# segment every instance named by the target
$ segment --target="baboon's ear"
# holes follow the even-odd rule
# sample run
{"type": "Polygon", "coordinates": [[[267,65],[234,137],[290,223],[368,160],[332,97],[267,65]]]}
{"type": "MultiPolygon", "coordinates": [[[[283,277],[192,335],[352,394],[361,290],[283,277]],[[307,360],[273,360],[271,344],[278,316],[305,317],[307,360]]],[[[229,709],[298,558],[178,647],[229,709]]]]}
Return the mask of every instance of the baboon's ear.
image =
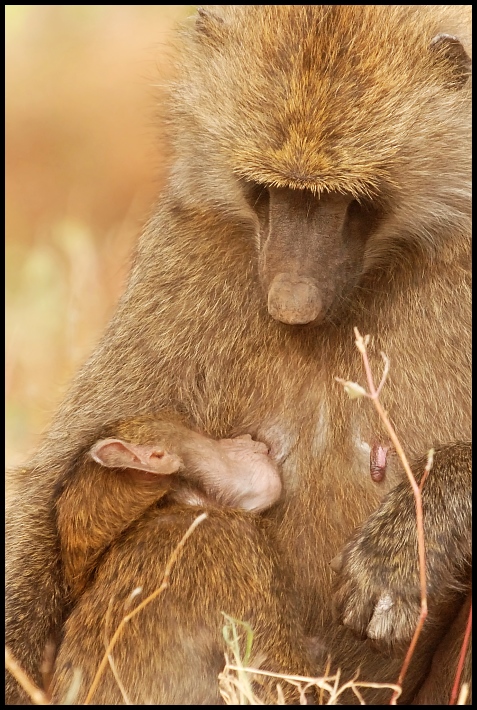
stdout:
{"type": "Polygon", "coordinates": [[[448,77],[446,84],[451,88],[459,89],[466,83],[471,74],[472,62],[459,39],[453,35],[442,33],[437,35],[431,40],[430,49],[435,55],[444,65],[448,77]]]}
{"type": "Polygon", "coordinates": [[[132,444],[119,439],[108,438],[97,441],[90,450],[89,454],[93,460],[105,467],[112,468],[134,469],[160,475],[166,475],[176,473],[182,466],[182,460],[175,454],[171,453],[157,445],[144,445],[132,444]]]}
{"type": "Polygon", "coordinates": [[[226,25],[223,19],[218,15],[202,7],[197,8],[196,28],[200,40],[212,47],[217,48],[222,46],[227,33],[226,25]]]}

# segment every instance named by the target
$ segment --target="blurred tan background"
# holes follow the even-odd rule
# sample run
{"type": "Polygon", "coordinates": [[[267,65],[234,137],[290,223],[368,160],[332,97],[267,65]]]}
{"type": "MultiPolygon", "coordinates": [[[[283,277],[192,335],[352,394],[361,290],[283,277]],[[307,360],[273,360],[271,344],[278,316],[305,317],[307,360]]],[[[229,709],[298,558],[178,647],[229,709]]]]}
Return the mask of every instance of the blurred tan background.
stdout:
{"type": "Polygon", "coordinates": [[[155,123],[155,109],[161,100],[160,82],[169,75],[171,33],[177,22],[193,12],[194,6],[150,5],[6,5],[6,458],[8,466],[24,461],[47,425],[72,376],[95,344],[123,287],[128,270],[130,251],[159,191],[163,177],[160,128],[155,123]]]}

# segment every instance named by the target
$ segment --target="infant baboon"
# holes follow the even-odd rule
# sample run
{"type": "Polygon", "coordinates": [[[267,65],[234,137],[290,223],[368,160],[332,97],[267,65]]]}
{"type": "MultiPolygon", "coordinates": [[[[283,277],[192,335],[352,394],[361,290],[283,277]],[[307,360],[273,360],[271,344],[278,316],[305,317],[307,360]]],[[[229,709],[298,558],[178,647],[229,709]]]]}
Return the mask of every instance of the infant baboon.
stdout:
{"type": "Polygon", "coordinates": [[[62,485],[62,491],[56,502],[58,532],[66,580],[71,598],[78,598],[102,554],[147,508],[166,497],[168,502],[206,507],[222,505],[252,512],[262,511],[275,503],[281,494],[281,482],[266,445],[252,440],[250,435],[216,441],[186,427],[171,414],[170,421],[158,421],[151,417],[143,417],[128,421],[120,421],[107,427],[103,435],[81,458],[62,485]]]}
{"type": "MultiPolygon", "coordinates": [[[[110,542],[89,569],[87,584],[72,605],[65,573],[71,563],[70,541],[61,546],[56,509],[62,499],[66,517],[70,490],[88,498],[87,478],[78,462],[109,423],[145,414],[167,423],[182,415],[189,426],[216,440],[248,434],[269,448],[284,487],[279,502],[259,515],[215,507],[183,547],[166,592],[128,623],[113,654],[117,674],[132,703],[220,703],[216,677],[223,663],[222,611],[253,626],[255,659],[266,669],[318,674],[341,667],[342,682],[357,674],[365,681],[397,681],[404,651],[418,617],[417,553],[414,542],[415,511],[401,469],[386,465],[386,434],[370,402],[350,403],[334,376],[360,381],[363,366],[353,340],[353,327],[374,336],[369,347],[372,370],[381,367],[380,349],[389,357],[392,369],[381,398],[409,459],[417,461],[434,445],[437,457],[424,490],[429,615],[399,700],[409,704],[424,684],[437,649],[450,669],[461,640],[449,644],[448,632],[466,597],[469,559],[469,446],[456,443],[471,439],[471,333],[470,10],[469,6],[281,5],[201,7],[182,32],[182,51],[169,102],[170,175],[156,213],[141,237],[128,287],[100,343],[75,380],[40,448],[19,476],[18,494],[11,507],[7,535],[7,643],[36,681],[46,642],[52,638],[59,648],[52,688],[55,701],[65,697],[74,667],[83,672],[77,701],[82,703],[104,652],[104,638],[124,617],[124,603],[138,586],[148,594],[160,585],[169,556],[193,518],[192,508],[172,501],[166,509],[149,506],[110,542]],[[338,578],[328,563],[344,550],[338,578]]],[[[92,699],[99,704],[125,702],[109,668],[92,699]]],[[[369,688],[362,691],[367,703],[386,703],[392,694],[369,688]]],[[[24,698],[8,676],[8,701],[24,698]]],[[[448,702],[452,674],[434,702],[448,702]]],[[[264,701],[274,702],[273,688],[264,686],[264,701]]],[[[78,515],[90,516],[87,502],[78,515]]]]}
{"type": "MultiPolygon", "coordinates": [[[[278,500],[281,492],[281,481],[267,445],[253,440],[249,433],[232,438],[215,440],[175,420],[172,413],[169,422],[144,416],[130,421],[121,421],[108,427],[111,434],[96,441],[86,456],[102,467],[126,470],[128,479],[139,484],[154,483],[178,502],[206,504],[216,503],[252,512],[260,512],[268,508],[278,500]]],[[[85,474],[81,472],[71,478],[82,478],[85,474]]]]}

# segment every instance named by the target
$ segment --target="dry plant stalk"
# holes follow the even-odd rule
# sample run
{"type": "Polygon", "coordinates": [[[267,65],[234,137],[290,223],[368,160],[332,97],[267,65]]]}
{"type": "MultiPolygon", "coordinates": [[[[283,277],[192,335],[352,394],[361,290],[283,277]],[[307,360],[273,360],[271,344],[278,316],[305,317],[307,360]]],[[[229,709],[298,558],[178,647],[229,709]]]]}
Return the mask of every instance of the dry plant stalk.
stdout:
{"type": "Polygon", "coordinates": [[[28,695],[34,704],[44,705],[51,704],[46,694],[34,684],[14,657],[7,646],[5,648],[5,664],[6,668],[14,677],[23,689],[28,695]]]}
{"type": "MultiPolygon", "coordinates": [[[[458,662],[455,679],[451,694],[449,701],[449,705],[455,704],[465,659],[468,648],[472,626],[472,605],[471,603],[463,642],[458,662]]],[[[458,704],[466,704],[466,701],[469,689],[468,684],[464,683],[461,689],[457,703],[458,704]]]]}
{"type": "MultiPolygon", "coordinates": [[[[94,678],[84,704],[88,705],[98,685],[107,663],[111,664],[112,659],[111,655],[112,651],[120,636],[126,624],[133,618],[147,605],[157,597],[168,587],[170,575],[173,567],[186,542],[200,523],[208,517],[207,513],[203,513],[195,519],[181,539],[172,553],[169,559],[164,572],[163,579],[159,587],[139,604],[132,612],[123,617],[107,646],[105,653],[94,678]]],[[[118,680],[117,673],[113,662],[112,670],[114,677],[118,680]]],[[[121,692],[123,691],[121,682],[119,685],[121,692]]]]}
{"type": "MultiPolygon", "coordinates": [[[[369,334],[363,337],[355,326],[354,331],[356,339],[356,345],[362,356],[368,384],[369,392],[356,383],[347,381],[340,378],[335,378],[337,382],[343,385],[351,397],[366,397],[371,399],[377,412],[387,431],[395,449],[400,459],[413,491],[415,500],[417,529],[421,606],[420,616],[397,680],[397,685],[401,687],[413,655],[428,612],[424,535],[422,501],[422,488],[432,465],[433,450],[429,452],[428,462],[420,484],[417,484],[399,440],[379,400],[379,395],[386,380],[389,369],[389,362],[384,352],[380,353],[384,363],[384,371],[379,385],[376,389],[367,354],[367,346],[369,342],[369,334]]],[[[389,704],[395,705],[399,694],[395,690],[389,704]]]]}
{"type": "Polygon", "coordinates": [[[459,705],[463,705],[467,704],[467,700],[469,693],[469,684],[465,682],[462,686],[457,703],[459,705]]]}
{"type": "Polygon", "coordinates": [[[401,688],[397,685],[385,683],[361,682],[355,678],[340,686],[340,672],[332,676],[328,676],[328,669],[323,677],[308,677],[297,675],[290,675],[268,671],[248,665],[252,654],[253,632],[249,625],[224,614],[227,623],[224,628],[224,638],[235,662],[231,663],[227,653],[225,669],[219,675],[221,694],[227,704],[240,705],[248,704],[257,705],[264,704],[262,700],[255,694],[250,682],[249,675],[255,675],[277,679],[277,705],[285,704],[283,689],[280,680],[295,686],[299,694],[299,704],[307,705],[307,693],[314,687],[319,689],[320,704],[326,704],[330,705],[339,704],[339,698],[347,690],[352,690],[361,704],[366,704],[358,688],[388,688],[394,691],[398,698],[401,693],[401,688]],[[240,636],[237,628],[239,624],[246,632],[245,650],[242,657],[240,649],[240,636]],[[329,698],[327,702],[323,701],[323,692],[328,692],[329,698]]]}
{"type": "MultiPolygon", "coordinates": [[[[339,686],[339,681],[340,677],[339,673],[333,676],[327,677],[312,677],[289,675],[267,671],[258,668],[246,667],[241,664],[237,665],[231,664],[227,661],[227,663],[223,673],[219,676],[222,680],[224,675],[229,671],[241,672],[264,676],[283,680],[294,685],[299,689],[300,695],[300,704],[307,704],[306,699],[306,693],[314,686],[329,693],[330,697],[326,704],[332,705],[337,703],[339,697],[350,688],[359,699],[361,704],[365,704],[363,698],[359,692],[359,688],[372,688],[377,689],[388,688],[394,691],[398,698],[401,693],[401,687],[396,684],[359,681],[354,679],[339,686]]],[[[239,680],[232,681],[227,677],[227,682],[232,685],[238,686],[239,680]]],[[[263,704],[254,696],[252,704],[263,704]]],[[[280,697],[279,690],[276,694],[280,697]]]]}
{"type": "Polygon", "coordinates": [[[248,623],[235,619],[223,612],[226,623],[223,628],[223,633],[224,639],[235,660],[235,666],[240,670],[237,670],[237,678],[227,672],[227,668],[231,666],[227,652],[225,655],[226,664],[223,672],[219,674],[219,684],[221,694],[227,704],[241,705],[246,704],[262,704],[257,698],[253,691],[249,677],[243,667],[249,665],[250,661],[253,642],[253,631],[248,623]],[[245,633],[245,650],[242,658],[240,650],[240,641],[241,637],[237,628],[238,624],[242,627],[245,633]]]}

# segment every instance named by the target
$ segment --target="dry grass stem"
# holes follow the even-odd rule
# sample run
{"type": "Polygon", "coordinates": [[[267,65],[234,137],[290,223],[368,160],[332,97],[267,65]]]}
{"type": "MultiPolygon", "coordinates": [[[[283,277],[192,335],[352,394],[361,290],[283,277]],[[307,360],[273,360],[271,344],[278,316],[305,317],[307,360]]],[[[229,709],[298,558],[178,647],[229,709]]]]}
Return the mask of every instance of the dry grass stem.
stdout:
{"type": "Polygon", "coordinates": [[[34,684],[13,656],[7,646],[5,648],[5,664],[6,668],[13,676],[34,704],[44,705],[51,704],[46,694],[34,684]]]}
{"type": "Polygon", "coordinates": [[[462,686],[457,703],[459,705],[463,705],[467,704],[467,700],[469,693],[469,684],[465,682],[462,686]]]}
{"type": "MultiPolygon", "coordinates": [[[[108,660],[110,668],[122,695],[124,701],[127,706],[133,704],[130,700],[120,678],[113,658],[111,654],[108,654],[108,660]]],[[[111,611],[113,599],[110,599],[105,619],[104,638],[104,644],[106,650],[109,644],[109,631],[111,616],[111,611]]],[[[136,594],[134,590],[126,602],[126,606],[136,594]]]]}
{"type": "MultiPolygon", "coordinates": [[[[360,700],[361,704],[365,704],[359,691],[359,688],[370,688],[377,689],[388,688],[396,693],[398,698],[401,693],[401,688],[398,684],[358,681],[354,679],[339,686],[339,673],[334,676],[328,677],[312,677],[289,675],[267,671],[258,668],[246,667],[241,664],[231,664],[227,661],[224,671],[220,676],[222,680],[225,676],[228,683],[232,685],[239,686],[240,680],[227,677],[228,671],[234,671],[238,673],[244,673],[279,679],[295,685],[299,690],[302,700],[299,704],[307,704],[306,699],[306,693],[314,686],[323,690],[329,693],[330,697],[326,704],[332,705],[337,703],[338,698],[347,690],[352,690],[360,700]]],[[[251,700],[247,692],[247,698],[251,704],[264,704],[254,696],[251,700]]],[[[230,704],[245,704],[235,702],[230,704]]],[[[279,697],[283,697],[283,690],[280,695],[279,697]]]]}
{"type": "MultiPolygon", "coordinates": [[[[449,702],[450,705],[455,704],[457,694],[461,677],[465,659],[469,644],[472,627],[472,605],[471,603],[465,633],[457,666],[456,674],[449,702]]],[[[463,684],[457,704],[465,704],[469,688],[468,689],[468,684],[463,684]],[[461,696],[464,694],[465,698],[463,702],[461,702],[461,696]],[[464,688],[466,688],[465,693],[464,688]]]]}
{"type": "MultiPolygon", "coordinates": [[[[358,329],[354,327],[354,332],[356,339],[356,345],[362,357],[368,383],[369,393],[359,385],[345,381],[340,378],[335,378],[339,383],[349,388],[357,387],[361,391],[362,395],[371,399],[378,414],[388,433],[394,447],[400,459],[413,491],[416,509],[420,585],[421,607],[420,616],[407,652],[396,684],[401,687],[405,677],[428,612],[427,605],[427,591],[424,536],[422,502],[422,487],[432,465],[433,451],[429,452],[427,464],[420,486],[416,481],[396,433],[388,417],[379,400],[379,396],[387,378],[389,370],[389,361],[386,355],[381,351],[381,356],[384,362],[384,371],[379,385],[376,389],[367,353],[367,346],[370,339],[370,335],[361,336],[358,329]]],[[[399,695],[395,691],[389,703],[395,705],[399,695]]]]}

